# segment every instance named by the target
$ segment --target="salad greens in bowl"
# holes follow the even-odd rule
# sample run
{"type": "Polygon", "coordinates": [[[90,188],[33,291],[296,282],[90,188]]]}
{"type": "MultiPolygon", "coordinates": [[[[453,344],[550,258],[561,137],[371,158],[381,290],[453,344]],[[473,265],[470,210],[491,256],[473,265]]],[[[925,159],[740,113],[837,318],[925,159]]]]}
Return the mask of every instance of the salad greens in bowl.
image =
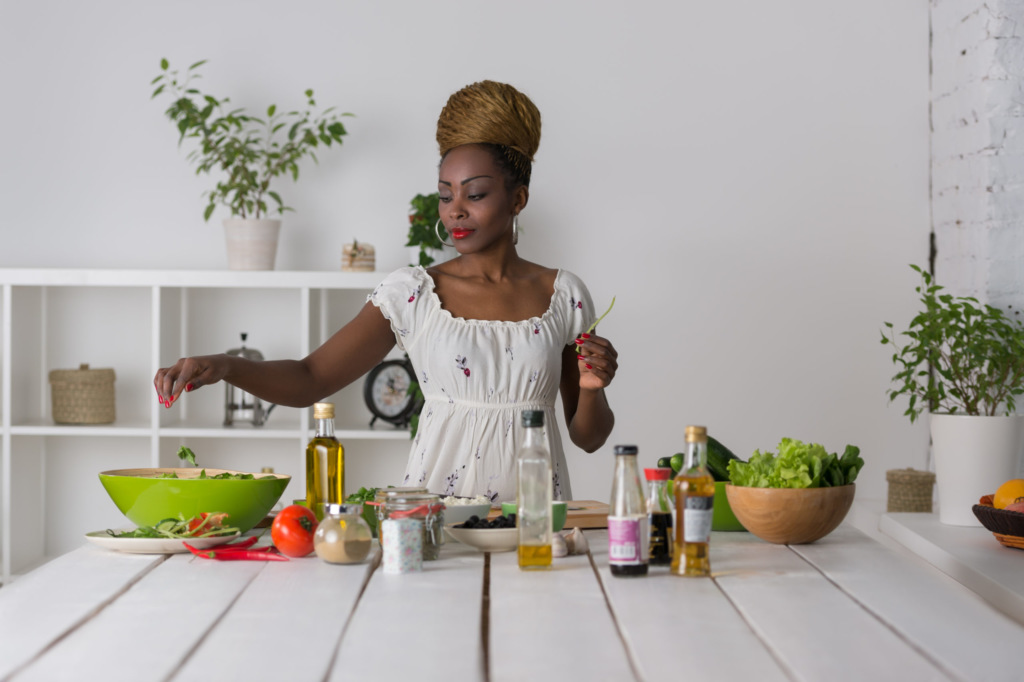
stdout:
{"type": "Polygon", "coordinates": [[[848,445],[842,456],[828,452],[819,444],[807,444],[795,439],[783,438],[775,453],[755,451],[748,461],[732,460],[727,464],[731,483],[725,485],[729,504],[738,521],[749,531],[761,539],[778,544],[803,544],[817,541],[832,532],[844,519],[851,507],[855,492],[855,480],[864,463],[856,446],[848,445]]]}
{"type": "MultiPolygon", "coordinates": [[[[140,468],[103,471],[99,474],[100,482],[120,511],[131,521],[140,527],[154,527],[166,520],[192,519],[207,514],[227,514],[223,524],[244,533],[253,527],[265,517],[284,492],[291,477],[277,474],[255,474],[230,470],[189,467],[174,468],[140,468]]],[[[184,449],[194,462],[194,456],[188,448],[184,449]]],[[[178,452],[183,459],[189,459],[187,455],[178,452]]]]}

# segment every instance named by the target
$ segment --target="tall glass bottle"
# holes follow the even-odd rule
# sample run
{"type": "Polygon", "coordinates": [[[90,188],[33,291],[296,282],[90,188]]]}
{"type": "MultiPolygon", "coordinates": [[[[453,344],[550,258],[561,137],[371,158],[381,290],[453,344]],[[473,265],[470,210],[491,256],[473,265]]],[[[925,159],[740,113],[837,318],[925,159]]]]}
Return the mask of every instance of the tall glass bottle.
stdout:
{"type": "Polygon", "coordinates": [[[518,556],[519,568],[526,570],[549,568],[552,560],[552,504],[553,494],[551,458],[543,437],[543,412],[538,410],[525,410],[522,414],[522,424],[525,430],[523,443],[517,454],[517,502],[518,556]]]}
{"type": "Polygon", "coordinates": [[[649,490],[647,500],[647,506],[649,533],[649,564],[654,565],[670,565],[673,546],[672,523],[674,509],[669,484],[671,476],[671,468],[646,468],[645,475],[649,490]]]}
{"type": "Polygon", "coordinates": [[[315,435],[308,445],[306,452],[306,504],[319,515],[323,505],[344,503],[344,448],[335,436],[333,403],[322,402],[314,404],[315,435]]]}
{"type": "Polygon", "coordinates": [[[614,447],[615,461],[608,526],[610,570],[613,576],[645,576],[648,571],[649,538],[647,508],[643,485],[640,479],[637,464],[638,447],[631,445],[619,445],[614,447]]]}
{"type": "Polygon", "coordinates": [[[686,445],[685,460],[674,482],[676,514],[675,541],[671,569],[672,574],[683,576],[710,576],[709,544],[712,521],[714,494],[714,481],[706,469],[707,455],[707,432],[704,426],[687,426],[685,431],[686,445]]]}

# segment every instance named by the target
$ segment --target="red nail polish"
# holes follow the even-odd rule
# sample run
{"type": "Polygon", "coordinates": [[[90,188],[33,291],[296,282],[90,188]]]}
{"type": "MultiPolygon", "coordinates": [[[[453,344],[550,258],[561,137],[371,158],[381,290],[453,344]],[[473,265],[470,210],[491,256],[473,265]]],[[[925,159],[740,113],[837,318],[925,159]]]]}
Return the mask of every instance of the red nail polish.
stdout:
{"type": "Polygon", "coordinates": [[[575,341],[576,345],[583,345],[584,341],[584,340],[580,338],[576,338],[575,341]]]}
{"type": "Polygon", "coordinates": [[[585,364],[586,369],[593,369],[592,365],[588,364],[585,364]]]}
{"type": "Polygon", "coordinates": [[[164,400],[163,397],[158,395],[158,400],[159,404],[163,405],[164,404],[164,400]]]}
{"type": "Polygon", "coordinates": [[[577,358],[579,359],[577,360],[581,360],[581,361],[586,359],[582,354],[578,354],[577,358]]]}
{"type": "Polygon", "coordinates": [[[581,336],[582,338],[587,339],[591,338],[590,334],[586,333],[582,333],[581,336]]]}
{"type": "Polygon", "coordinates": [[[185,387],[186,392],[190,392],[193,390],[194,386],[194,385],[190,383],[185,387]]]}

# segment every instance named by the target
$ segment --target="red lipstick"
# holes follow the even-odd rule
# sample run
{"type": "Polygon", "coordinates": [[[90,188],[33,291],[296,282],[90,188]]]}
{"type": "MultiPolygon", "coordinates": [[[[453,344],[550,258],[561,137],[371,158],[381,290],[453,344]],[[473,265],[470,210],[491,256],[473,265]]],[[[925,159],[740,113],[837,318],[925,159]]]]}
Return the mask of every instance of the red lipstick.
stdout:
{"type": "Polygon", "coordinates": [[[462,228],[452,228],[451,233],[453,239],[460,240],[465,238],[469,236],[473,231],[468,229],[462,228]]]}

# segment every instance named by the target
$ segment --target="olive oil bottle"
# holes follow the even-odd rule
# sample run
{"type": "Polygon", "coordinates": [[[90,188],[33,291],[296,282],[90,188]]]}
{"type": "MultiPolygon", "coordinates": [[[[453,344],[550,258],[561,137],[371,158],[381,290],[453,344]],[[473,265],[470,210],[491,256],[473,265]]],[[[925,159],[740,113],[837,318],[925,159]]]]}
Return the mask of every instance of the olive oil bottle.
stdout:
{"type": "Polygon", "coordinates": [[[676,516],[674,549],[670,571],[676,576],[709,576],[711,572],[709,554],[709,546],[714,496],[714,481],[707,470],[707,432],[704,426],[686,426],[686,451],[683,465],[674,481],[676,516]]]}
{"type": "Polygon", "coordinates": [[[552,562],[552,507],[553,491],[551,458],[543,437],[543,410],[525,410],[521,416],[525,439],[517,453],[517,499],[518,561],[521,570],[548,569],[552,562]]]}
{"type": "Polygon", "coordinates": [[[333,403],[322,402],[314,404],[315,435],[308,445],[306,452],[306,503],[319,516],[325,504],[342,504],[344,500],[344,479],[345,467],[343,446],[335,437],[333,403]]]}

